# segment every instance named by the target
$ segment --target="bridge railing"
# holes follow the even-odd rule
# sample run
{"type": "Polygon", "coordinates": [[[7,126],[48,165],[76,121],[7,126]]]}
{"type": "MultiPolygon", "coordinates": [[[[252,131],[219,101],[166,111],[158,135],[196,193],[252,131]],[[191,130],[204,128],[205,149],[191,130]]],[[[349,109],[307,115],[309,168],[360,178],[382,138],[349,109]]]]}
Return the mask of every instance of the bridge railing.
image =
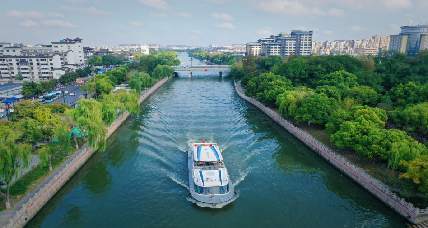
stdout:
{"type": "Polygon", "coordinates": [[[230,68],[230,65],[195,65],[193,66],[175,66],[172,68],[177,69],[217,69],[222,68],[226,69],[230,68]]]}

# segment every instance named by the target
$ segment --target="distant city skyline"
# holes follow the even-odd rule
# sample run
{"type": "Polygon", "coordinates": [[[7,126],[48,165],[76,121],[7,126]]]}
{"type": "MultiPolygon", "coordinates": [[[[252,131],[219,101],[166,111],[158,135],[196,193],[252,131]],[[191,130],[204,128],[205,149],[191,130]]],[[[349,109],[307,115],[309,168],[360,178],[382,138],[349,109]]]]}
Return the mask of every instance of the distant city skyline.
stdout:
{"type": "Polygon", "coordinates": [[[134,0],[130,1],[94,0],[45,0],[41,2],[24,0],[4,1],[0,10],[0,41],[30,44],[45,44],[68,37],[81,37],[85,46],[117,45],[125,43],[134,44],[182,45],[197,46],[208,46],[212,44],[243,44],[268,36],[299,29],[313,31],[313,41],[352,40],[366,39],[376,35],[388,35],[399,34],[401,26],[428,23],[428,17],[425,13],[428,9],[428,1],[420,0],[401,0],[397,1],[379,0],[318,0],[303,0],[299,1],[285,0],[188,0],[181,1],[161,0],[134,0]]]}

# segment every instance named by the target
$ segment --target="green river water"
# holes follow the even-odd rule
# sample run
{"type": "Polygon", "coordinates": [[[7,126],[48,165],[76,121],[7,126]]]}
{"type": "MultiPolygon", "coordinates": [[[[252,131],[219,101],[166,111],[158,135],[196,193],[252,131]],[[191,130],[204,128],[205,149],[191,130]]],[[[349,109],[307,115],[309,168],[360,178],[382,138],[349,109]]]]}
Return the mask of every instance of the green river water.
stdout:
{"type": "Polygon", "coordinates": [[[405,227],[405,220],[380,201],[319,157],[256,108],[238,97],[230,78],[204,76],[191,78],[183,77],[175,78],[168,82],[143,103],[140,114],[131,117],[109,138],[106,152],[97,152],[29,223],[26,227],[405,227]],[[188,198],[188,176],[186,151],[192,142],[201,142],[203,137],[208,142],[218,143],[238,195],[234,201],[220,209],[200,208],[188,198]]]}

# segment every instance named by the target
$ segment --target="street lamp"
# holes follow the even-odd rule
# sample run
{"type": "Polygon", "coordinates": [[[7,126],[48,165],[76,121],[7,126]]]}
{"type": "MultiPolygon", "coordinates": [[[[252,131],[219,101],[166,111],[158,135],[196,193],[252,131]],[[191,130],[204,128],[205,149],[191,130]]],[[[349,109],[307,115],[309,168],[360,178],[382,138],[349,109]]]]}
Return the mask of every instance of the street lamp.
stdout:
{"type": "Polygon", "coordinates": [[[69,94],[67,93],[69,92],[64,90],[66,89],[62,90],[63,98],[64,98],[64,102],[65,104],[68,104],[68,96],[67,99],[67,103],[66,103],[65,98],[66,98],[66,94],[69,94]]]}

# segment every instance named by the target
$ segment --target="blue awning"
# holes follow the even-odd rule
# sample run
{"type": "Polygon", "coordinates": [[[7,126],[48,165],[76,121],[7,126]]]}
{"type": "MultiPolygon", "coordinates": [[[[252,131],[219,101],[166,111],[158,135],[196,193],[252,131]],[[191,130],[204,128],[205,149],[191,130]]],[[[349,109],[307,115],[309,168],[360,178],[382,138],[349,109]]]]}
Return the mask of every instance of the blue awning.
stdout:
{"type": "Polygon", "coordinates": [[[202,183],[204,187],[204,183],[202,171],[199,171],[202,182],[202,183]]]}
{"type": "Polygon", "coordinates": [[[213,147],[215,146],[210,146],[210,147],[214,153],[218,161],[220,160],[219,156],[215,148],[213,147]]]}
{"type": "Polygon", "coordinates": [[[2,101],[1,103],[13,103],[14,101],[7,99],[9,100],[2,101]]]}
{"type": "Polygon", "coordinates": [[[201,161],[200,156],[201,150],[201,146],[197,146],[197,157],[198,161],[201,161]]]}

